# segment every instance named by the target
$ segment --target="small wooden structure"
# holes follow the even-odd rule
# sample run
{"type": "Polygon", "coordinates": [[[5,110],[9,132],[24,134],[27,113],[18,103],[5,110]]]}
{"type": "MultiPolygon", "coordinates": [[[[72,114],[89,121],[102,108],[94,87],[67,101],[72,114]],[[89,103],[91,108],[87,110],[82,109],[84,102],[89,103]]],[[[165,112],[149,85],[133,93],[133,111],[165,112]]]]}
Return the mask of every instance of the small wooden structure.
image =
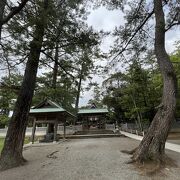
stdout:
{"type": "Polygon", "coordinates": [[[65,139],[66,129],[66,122],[68,118],[75,118],[75,116],[61,107],[56,103],[46,99],[46,100],[42,102],[36,106],[31,108],[30,111],[29,116],[34,119],[33,120],[32,138],[32,143],[34,143],[34,142],[36,127],[37,124],[48,124],[46,125],[53,124],[54,126],[54,132],[53,141],[56,141],[57,137],[58,124],[63,123],[64,125],[64,136],[63,136],[65,139]]]}
{"type": "Polygon", "coordinates": [[[81,122],[83,130],[98,129],[105,129],[106,120],[106,116],[109,111],[107,109],[103,108],[98,108],[94,107],[96,108],[86,109],[79,109],[78,114],[78,121],[81,122]]]}

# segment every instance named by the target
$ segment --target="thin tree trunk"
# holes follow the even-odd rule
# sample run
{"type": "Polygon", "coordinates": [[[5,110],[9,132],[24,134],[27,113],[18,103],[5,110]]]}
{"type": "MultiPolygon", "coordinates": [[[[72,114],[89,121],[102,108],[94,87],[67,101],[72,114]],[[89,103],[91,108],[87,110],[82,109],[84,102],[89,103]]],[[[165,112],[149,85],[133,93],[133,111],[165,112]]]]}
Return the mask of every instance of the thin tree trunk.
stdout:
{"type": "Polygon", "coordinates": [[[34,37],[30,44],[30,53],[26,66],[24,77],[20,91],[14,108],[13,115],[11,119],[8,127],[8,131],[6,137],[3,150],[2,151],[0,161],[0,169],[7,169],[13,167],[18,166],[24,163],[25,161],[22,154],[25,135],[26,127],[28,123],[28,117],[35,86],[37,72],[39,61],[40,53],[42,45],[45,28],[47,23],[47,20],[46,15],[47,17],[48,0],[44,0],[44,6],[41,10],[39,18],[36,23],[36,29],[35,27],[34,37]]]}
{"type": "Polygon", "coordinates": [[[76,117],[74,120],[74,126],[75,124],[78,119],[78,115],[79,101],[80,97],[81,87],[83,75],[83,70],[84,72],[83,68],[83,64],[82,64],[80,73],[78,85],[77,90],[76,102],[75,103],[76,117]]]}
{"type": "Polygon", "coordinates": [[[80,73],[78,85],[77,92],[76,100],[75,107],[76,111],[78,111],[79,104],[79,100],[80,96],[81,88],[82,81],[84,69],[83,68],[83,64],[82,64],[80,73]]]}
{"type": "Polygon", "coordinates": [[[165,143],[172,123],[174,119],[174,115],[176,107],[176,89],[177,85],[176,78],[172,64],[167,53],[165,49],[165,25],[164,14],[162,6],[162,0],[154,0],[154,7],[156,23],[155,34],[155,51],[157,59],[158,64],[163,78],[163,93],[162,102],[149,128],[147,133],[134,153],[132,158],[134,161],[138,161],[142,162],[148,159],[153,160],[160,162],[164,161],[165,149],[165,143]]]}
{"type": "MultiPolygon", "coordinates": [[[[143,131],[142,120],[142,119],[141,116],[142,118],[140,111],[139,113],[139,109],[138,112],[136,109],[137,118],[139,129],[141,131],[143,131]]],[[[136,101],[135,100],[133,96],[131,94],[131,98],[133,102],[135,110],[136,108],[137,109],[136,101]]]]}
{"type": "MultiPolygon", "coordinates": [[[[55,52],[54,61],[53,76],[52,84],[52,88],[55,90],[57,86],[57,82],[58,68],[58,53],[59,55],[58,50],[58,40],[56,43],[55,52]]],[[[49,124],[47,131],[47,134],[52,133],[54,133],[54,124],[49,124]]]]}
{"type": "Polygon", "coordinates": [[[56,89],[57,80],[58,70],[58,53],[59,55],[58,50],[58,42],[56,42],[55,53],[55,55],[54,60],[55,60],[54,64],[53,73],[53,77],[52,88],[55,89],[56,89]]]}
{"type": "MultiPolygon", "coordinates": [[[[79,101],[81,89],[82,80],[82,76],[81,74],[79,79],[77,92],[76,101],[75,108],[77,112],[79,105],[79,101]]],[[[81,69],[81,71],[82,71],[82,70],[81,69]]]]}

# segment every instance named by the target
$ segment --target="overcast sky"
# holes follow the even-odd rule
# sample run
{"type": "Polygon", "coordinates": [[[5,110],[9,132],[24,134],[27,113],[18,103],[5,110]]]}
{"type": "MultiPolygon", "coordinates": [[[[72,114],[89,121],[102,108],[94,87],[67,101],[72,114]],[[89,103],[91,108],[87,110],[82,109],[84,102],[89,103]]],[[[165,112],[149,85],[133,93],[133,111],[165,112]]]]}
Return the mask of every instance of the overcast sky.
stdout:
{"type": "MultiPolygon", "coordinates": [[[[93,27],[94,29],[98,31],[102,30],[107,31],[112,31],[115,27],[120,25],[124,25],[123,13],[119,10],[114,10],[112,11],[108,10],[104,7],[101,7],[95,10],[91,10],[91,12],[87,20],[88,25],[93,27]]],[[[179,26],[177,30],[177,27],[176,30],[170,31],[166,33],[166,49],[168,53],[171,53],[174,49],[174,45],[175,41],[180,40],[180,28],[179,26]]],[[[88,100],[92,98],[92,92],[85,92],[81,94],[80,105],[80,106],[85,105],[87,104],[88,100]]],[[[113,39],[110,37],[104,39],[101,48],[104,52],[108,52],[108,51],[110,47],[113,43],[113,39]]],[[[93,80],[94,81],[96,81],[100,84],[103,80],[103,78],[101,77],[95,76],[93,80]]],[[[82,82],[86,85],[89,83],[87,82],[82,82]]],[[[17,2],[17,0],[13,0],[11,1],[17,2]]]]}
{"type": "MultiPolygon", "coordinates": [[[[101,7],[101,8],[94,10],[92,10],[90,16],[89,14],[88,19],[87,21],[88,25],[93,27],[94,29],[98,31],[102,30],[107,31],[112,31],[115,27],[120,25],[124,25],[123,14],[120,10],[115,10],[111,11],[106,9],[105,7],[101,7]]],[[[180,29],[179,27],[174,30],[170,31],[166,33],[166,49],[168,53],[170,53],[174,51],[174,45],[175,41],[180,40],[180,29]]],[[[85,92],[81,94],[82,98],[80,100],[80,106],[85,105],[87,104],[88,100],[92,98],[92,92],[85,92]]],[[[109,37],[109,38],[104,39],[103,43],[101,47],[104,52],[108,52],[109,49],[113,42],[113,39],[109,37]]],[[[93,79],[96,81],[98,81],[98,83],[101,83],[103,79],[101,77],[97,77],[97,76],[93,79]]],[[[83,82],[86,84],[87,84],[87,82],[83,82]]]]}

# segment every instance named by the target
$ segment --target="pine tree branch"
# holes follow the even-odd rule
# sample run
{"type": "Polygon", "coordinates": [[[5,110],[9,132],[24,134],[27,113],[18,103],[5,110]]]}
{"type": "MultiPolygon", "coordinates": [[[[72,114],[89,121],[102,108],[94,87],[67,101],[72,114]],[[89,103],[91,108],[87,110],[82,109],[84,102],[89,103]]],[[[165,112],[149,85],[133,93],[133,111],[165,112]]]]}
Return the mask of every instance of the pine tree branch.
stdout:
{"type": "Polygon", "coordinates": [[[179,10],[174,16],[172,20],[168,26],[166,27],[165,32],[171,29],[173,26],[180,25],[180,19],[179,21],[178,17],[180,13],[179,10]],[[176,21],[178,22],[175,22],[176,21]]]}
{"type": "Polygon", "coordinates": [[[3,18],[3,20],[1,22],[1,26],[5,24],[14,16],[20,12],[29,0],[21,0],[21,4],[20,2],[19,5],[15,7],[13,7],[7,16],[3,18]]]}
{"type": "Polygon", "coordinates": [[[128,41],[118,54],[114,57],[112,61],[115,59],[126,50],[128,46],[134,38],[136,35],[143,27],[146,23],[151,17],[154,13],[154,10],[151,10],[153,11],[149,13],[143,21],[136,29],[135,31],[132,35],[128,41]]]}
{"type": "Polygon", "coordinates": [[[0,83],[0,89],[9,89],[19,91],[21,87],[19,86],[13,85],[9,85],[5,83],[1,82],[3,83],[0,83]]]}
{"type": "MultiPolygon", "coordinates": [[[[58,66],[60,66],[60,67],[66,74],[70,76],[74,79],[76,78],[73,76],[73,75],[66,71],[67,70],[63,67],[61,63],[57,62],[58,66]]],[[[46,53],[47,52],[42,51],[42,53],[52,60],[54,62],[55,61],[53,57],[46,53]]],[[[42,63],[43,63],[43,62],[42,61],[42,63]]]]}

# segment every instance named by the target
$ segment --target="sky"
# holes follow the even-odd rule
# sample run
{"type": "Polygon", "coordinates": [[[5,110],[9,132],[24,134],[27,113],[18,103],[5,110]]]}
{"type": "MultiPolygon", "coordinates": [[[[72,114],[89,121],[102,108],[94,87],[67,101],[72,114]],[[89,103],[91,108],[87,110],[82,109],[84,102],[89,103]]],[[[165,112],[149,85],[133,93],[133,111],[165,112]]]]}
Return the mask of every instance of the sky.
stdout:
{"type": "MultiPolygon", "coordinates": [[[[108,10],[104,7],[101,7],[95,10],[91,10],[91,12],[89,16],[88,15],[87,23],[90,27],[91,26],[97,31],[103,30],[104,31],[113,31],[116,26],[123,25],[124,23],[123,17],[123,13],[121,11],[117,10],[108,10]]],[[[81,92],[81,96],[79,104],[80,106],[84,106],[88,104],[89,99],[93,98],[93,92],[91,91],[87,91],[82,93],[81,92]]],[[[101,47],[101,50],[106,53],[109,51],[111,45],[113,45],[113,38],[111,37],[107,37],[103,39],[101,47]]],[[[98,84],[101,84],[103,80],[106,80],[102,77],[98,76],[94,76],[93,81],[98,82],[98,84]]],[[[83,83],[85,84],[83,85],[88,85],[88,81],[87,81],[83,83]]]]}
{"type": "MultiPolygon", "coordinates": [[[[120,10],[108,10],[104,7],[100,7],[100,8],[94,10],[90,10],[91,13],[90,14],[88,17],[87,22],[88,25],[93,27],[96,31],[104,30],[105,31],[113,31],[113,30],[116,26],[123,25],[124,25],[124,21],[123,14],[120,10]]],[[[166,49],[168,53],[169,53],[173,52],[174,48],[174,45],[175,41],[180,40],[180,27],[177,29],[173,30],[166,33],[166,49]]],[[[108,37],[103,39],[103,44],[102,42],[101,48],[103,51],[104,52],[108,52],[110,48],[111,45],[113,45],[113,39],[112,37],[108,37]]],[[[90,98],[91,100],[92,96],[92,91],[88,91],[90,92],[85,92],[81,93],[80,104],[80,106],[83,106],[87,104],[90,98]]],[[[94,76],[93,81],[97,81],[100,85],[104,79],[103,78],[103,77],[98,76],[94,76]]],[[[86,87],[89,82],[87,81],[82,83],[85,85],[86,87]]],[[[13,2],[17,2],[17,0],[12,0],[13,2]]]]}
{"type": "MultiPolygon", "coordinates": [[[[115,27],[120,25],[124,25],[123,13],[119,10],[108,10],[104,7],[101,7],[95,10],[91,10],[91,12],[87,20],[88,25],[93,27],[94,29],[98,31],[102,30],[107,31],[112,31],[115,27]]],[[[166,49],[168,53],[172,53],[173,52],[175,47],[174,46],[175,41],[180,40],[180,27],[179,27],[167,32],[166,35],[166,49]]],[[[93,98],[92,97],[92,91],[88,92],[81,93],[80,106],[83,106],[87,104],[89,99],[93,98]]],[[[108,51],[113,43],[113,39],[111,37],[107,37],[109,38],[104,39],[101,48],[104,52],[108,52],[108,51]]],[[[98,82],[100,85],[103,80],[103,78],[101,77],[95,76],[93,80],[98,82]]],[[[88,82],[84,82],[84,85],[87,85],[88,82]]]]}

